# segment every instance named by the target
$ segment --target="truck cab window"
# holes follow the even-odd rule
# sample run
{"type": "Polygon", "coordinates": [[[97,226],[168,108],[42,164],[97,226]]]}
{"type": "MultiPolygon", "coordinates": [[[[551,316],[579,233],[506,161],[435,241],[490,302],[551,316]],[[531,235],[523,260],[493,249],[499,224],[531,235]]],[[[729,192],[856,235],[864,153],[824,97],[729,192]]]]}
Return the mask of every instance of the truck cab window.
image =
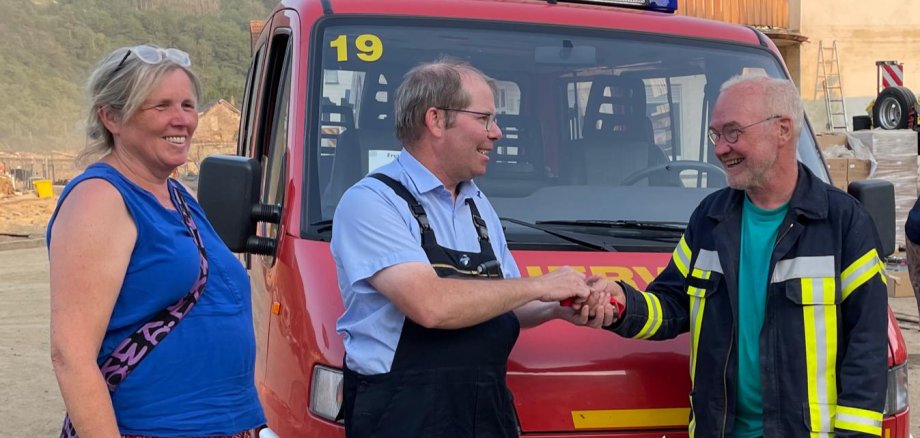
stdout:
{"type": "MultiPolygon", "coordinates": [[[[264,96],[264,116],[261,121],[262,140],[258,146],[260,150],[258,157],[262,168],[263,176],[261,195],[261,202],[265,204],[283,206],[286,152],[288,147],[289,95],[291,81],[290,72],[291,45],[289,35],[283,33],[272,36],[271,51],[268,60],[268,78],[266,82],[273,84],[264,96]]],[[[277,224],[262,222],[259,227],[258,234],[263,237],[276,238],[279,228],[277,224]]],[[[274,258],[272,254],[269,263],[273,263],[274,258]]]]}

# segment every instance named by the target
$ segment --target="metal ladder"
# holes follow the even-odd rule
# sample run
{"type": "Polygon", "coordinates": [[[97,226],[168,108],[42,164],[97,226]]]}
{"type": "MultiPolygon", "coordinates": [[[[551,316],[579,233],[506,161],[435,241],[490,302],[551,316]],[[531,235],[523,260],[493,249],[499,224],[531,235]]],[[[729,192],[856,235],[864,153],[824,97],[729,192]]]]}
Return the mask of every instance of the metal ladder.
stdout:
{"type": "Polygon", "coordinates": [[[826,126],[828,131],[846,131],[848,118],[844,95],[836,40],[830,47],[824,46],[823,41],[819,41],[817,68],[814,97],[816,101],[819,90],[823,93],[827,115],[827,122],[826,126]]]}

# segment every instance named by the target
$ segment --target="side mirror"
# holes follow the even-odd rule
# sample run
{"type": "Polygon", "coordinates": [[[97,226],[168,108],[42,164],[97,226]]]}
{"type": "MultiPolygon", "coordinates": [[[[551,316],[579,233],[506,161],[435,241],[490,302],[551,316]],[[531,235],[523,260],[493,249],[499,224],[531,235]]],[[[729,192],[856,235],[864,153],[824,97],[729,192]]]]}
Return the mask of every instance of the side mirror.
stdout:
{"type": "Polygon", "coordinates": [[[201,161],[198,190],[199,203],[212,226],[231,251],[240,253],[273,254],[277,242],[273,239],[256,236],[256,226],[259,221],[263,221],[276,223],[280,222],[280,207],[261,204],[259,200],[259,185],[261,181],[261,168],[258,161],[245,157],[222,155],[212,155],[201,161]]]}
{"type": "Polygon", "coordinates": [[[894,188],[892,182],[881,180],[861,180],[850,183],[848,187],[848,193],[856,198],[869,213],[876,226],[882,246],[883,254],[878,255],[883,258],[895,253],[895,203],[894,188]]]}

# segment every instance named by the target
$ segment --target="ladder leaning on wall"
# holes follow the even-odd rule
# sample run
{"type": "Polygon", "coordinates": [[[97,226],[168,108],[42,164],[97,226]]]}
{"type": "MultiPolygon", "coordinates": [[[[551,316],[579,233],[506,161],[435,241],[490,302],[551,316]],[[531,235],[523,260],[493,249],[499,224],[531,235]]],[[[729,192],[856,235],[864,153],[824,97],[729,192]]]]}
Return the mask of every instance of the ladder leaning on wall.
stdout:
{"type": "Polygon", "coordinates": [[[826,126],[828,131],[846,131],[848,118],[844,96],[837,46],[835,40],[830,47],[824,45],[823,41],[819,41],[817,68],[814,97],[816,101],[819,90],[823,93],[827,116],[827,122],[826,126]]]}

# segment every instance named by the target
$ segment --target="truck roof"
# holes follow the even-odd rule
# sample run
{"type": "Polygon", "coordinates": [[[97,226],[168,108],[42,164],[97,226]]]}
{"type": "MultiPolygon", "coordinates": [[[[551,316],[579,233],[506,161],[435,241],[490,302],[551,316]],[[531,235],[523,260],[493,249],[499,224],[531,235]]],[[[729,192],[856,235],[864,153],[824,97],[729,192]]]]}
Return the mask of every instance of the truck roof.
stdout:
{"type": "Polygon", "coordinates": [[[427,0],[284,0],[282,5],[298,10],[320,6],[334,14],[364,14],[400,16],[424,16],[442,19],[459,18],[492,21],[502,21],[573,26],[689,37],[740,43],[750,45],[761,45],[761,41],[753,30],[739,25],[660,12],[639,10],[627,7],[577,3],[550,3],[545,0],[452,0],[448,2],[427,0]]]}

